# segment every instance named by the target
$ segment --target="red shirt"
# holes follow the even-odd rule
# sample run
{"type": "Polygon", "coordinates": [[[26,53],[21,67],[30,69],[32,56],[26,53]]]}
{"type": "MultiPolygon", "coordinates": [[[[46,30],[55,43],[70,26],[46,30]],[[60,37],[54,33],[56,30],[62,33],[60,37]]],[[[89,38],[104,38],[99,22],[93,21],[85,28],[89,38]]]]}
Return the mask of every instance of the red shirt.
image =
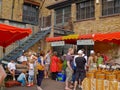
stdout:
{"type": "Polygon", "coordinates": [[[59,65],[58,67],[59,59],[57,56],[52,56],[51,58],[50,71],[53,72],[58,72],[58,69],[59,65]]]}

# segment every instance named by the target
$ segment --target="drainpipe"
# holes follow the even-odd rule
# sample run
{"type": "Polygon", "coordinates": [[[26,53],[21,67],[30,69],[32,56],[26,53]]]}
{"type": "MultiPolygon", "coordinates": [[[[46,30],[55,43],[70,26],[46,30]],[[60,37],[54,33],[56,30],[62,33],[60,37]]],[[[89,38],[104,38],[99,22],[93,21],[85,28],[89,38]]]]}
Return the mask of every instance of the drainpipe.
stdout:
{"type": "Polygon", "coordinates": [[[13,18],[14,8],[15,0],[12,0],[12,9],[11,16],[11,20],[13,20],[13,18]]]}

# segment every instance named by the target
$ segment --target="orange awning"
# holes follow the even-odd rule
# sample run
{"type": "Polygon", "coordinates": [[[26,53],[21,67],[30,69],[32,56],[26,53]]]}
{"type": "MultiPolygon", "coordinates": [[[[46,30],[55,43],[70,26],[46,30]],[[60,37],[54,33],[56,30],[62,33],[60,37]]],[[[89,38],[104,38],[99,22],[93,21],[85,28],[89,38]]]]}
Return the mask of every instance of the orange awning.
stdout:
{"type": "Polygon", "coordinates": [[[91,34],[87,34],[83,35],[79,35],[78,39],[93,39],[93,35],[91,34]]]}
{"type": "Polygon", "coordinates": [[[0,24],[0,46],[5,47],[6,47],[12,43],[25,37],[32,33],[32,30],[30,29],[25,29],[12,26],[4,24],[0,24]]]}
{"type": "Polygon", "coordinates": [[[57,36],[59,37],[52,37],[46,38],[47,43],[48,42],[59,41],[63,40],[62,39],[62,36],[57,36]]]}
{"type": "Polygon", "coordinates": [[[94,39],[94,41],[109,42],[111,42],[115,43],[120,44],[120,32],[110,32],[112,33],[99,34],[95,34],[94,39]]]}

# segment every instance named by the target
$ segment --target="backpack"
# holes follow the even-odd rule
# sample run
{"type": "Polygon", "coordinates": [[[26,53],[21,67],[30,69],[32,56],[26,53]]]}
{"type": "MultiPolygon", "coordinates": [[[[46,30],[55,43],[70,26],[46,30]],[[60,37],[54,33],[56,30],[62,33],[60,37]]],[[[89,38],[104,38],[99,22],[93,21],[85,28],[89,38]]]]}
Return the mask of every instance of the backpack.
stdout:
{"type": "Polygon", "coordinates": [[[63,63],[63,69],[64,71],[67,67],[67,60],[64,60],[63,63]]]}
{"type": "Polygon", "coordinates": [[[41,63],[41,59],[42,58],[38,57],[38,63],[42,64],[41,63]]]}

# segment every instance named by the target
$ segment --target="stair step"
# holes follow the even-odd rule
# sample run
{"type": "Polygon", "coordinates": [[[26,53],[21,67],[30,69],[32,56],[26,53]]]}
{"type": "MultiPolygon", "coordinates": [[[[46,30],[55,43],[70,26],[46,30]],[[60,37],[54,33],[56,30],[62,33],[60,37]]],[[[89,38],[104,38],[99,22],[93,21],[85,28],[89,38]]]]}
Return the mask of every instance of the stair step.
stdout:
{"type": "Polygon", "coordinates": [[[24,43],[28,43],[32,41],[33,40],[29,40],[24,43]]]}
{"type": "Polygon", "coordinates": [[[31,38],[28,40],[35,40],[37,38],[31,38]]]}
{"type": "Polygon", "coordinates": [[[35,38],[39,36],[37,35],[35,35],[30,38],[35,38]]]}
{"type": "Polygon", "coordinates": [[[10,56],[9,58],[7,57],[3,58],[4,60],[9,61],[10,60],[10,56]]]}

